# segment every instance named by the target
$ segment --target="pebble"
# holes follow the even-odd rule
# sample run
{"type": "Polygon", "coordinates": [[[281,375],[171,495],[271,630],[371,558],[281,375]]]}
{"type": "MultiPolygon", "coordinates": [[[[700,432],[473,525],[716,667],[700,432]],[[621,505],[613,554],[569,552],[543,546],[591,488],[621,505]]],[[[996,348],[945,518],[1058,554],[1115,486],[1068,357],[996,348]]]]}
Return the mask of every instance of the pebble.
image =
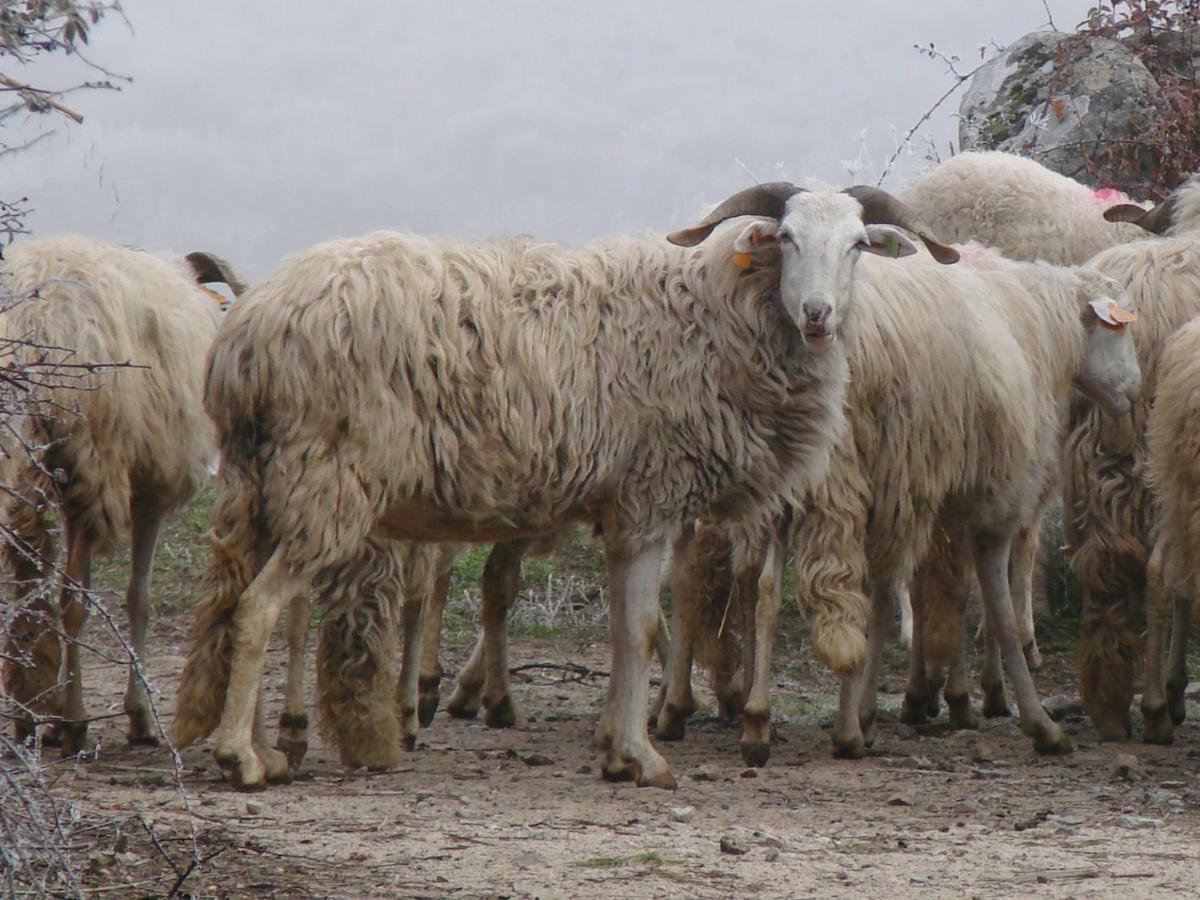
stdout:
{"type": "Polygon", "coordinates": [[[722,853],[739,856],[744,855],[749,851],[746,848],[732,838],[725,836],[720,839],[719,846],[722,853]]]}
{"type": "Polygon", "coordinates": [[[905,758],[902,763],[902,767],[910,769],[925,770],[933,769],[935,767],[933,762],[927,758],[919,756],[914,756],[905,758]]]}
{"type": "Polygon", "coordinates": [[[694,819],[695,809],[689,805],[684,807],[675,807],[668,810],[668,821],[686,824],[694,819]]]}
{"type": "Polygon", "coordinates": [[[581,765],[575,770],[576,774],[587,775],[592,773],[592,767],[587,764],[581,765]]]}
{"type": "Polygon", "coordinates": [[[246,811],[249,816],[257,816],[262,814],[263,809],[262,805],[256,802],[251,801],[246,803],[246,811]]]}
{"type": "Polygon", "coordinates": [[[740,774],[740,778],[745,779],[752,779],[758,777],[758,770],[751,768],[743,770],[740,774]]]}
{"type": "Polygon", "coordinates": [[[979,738],[975,742],[970,755],[972,762],[979,763],[992,763],[995,759],[995,748],[988,742],[979,738]]]}
{"type": "Polygon", "coordinates": [[[766,850],[763,857],[765,862],[776,862],[779,858],[780,853],[778,849],[771,847],[766,850]]]}
{"type": "Polygon", "coordinates": [[[1132,782],[1141,778],[1144,773],[1142,765],[1136,756],[1131,753],[1123,753],[1118,755],[1112,769],[1112,775],[1123,780],[1132,782]]]}
{"type": "Polygon", "coordinates": [[[1161,827],[1161,821],[1152,818],[1129,815],[1123,815],[1116,818],[1113,823],[1119,827],[1133,830],[1150,829],[1161,827]]]}
{"type": "Polygon", "coordinates": [[[1043,701],[1043,707],[1049,716],[1056,722],[1069,718],[1081,718],[1086,714],[1079,699],[1063,695],[1055,695],[1043,701]]]}
{"type": "Polygon", "coordinates": [[[912,800],[905,796],[897,794],[890,797],[887,801],[887,805],[892,806],[912,806],[912,800]]]}
{"type": "Polygon", "coordinates": [[[718,779],[709,769],[701,767],[694,771],[691,776],[691,779],[698,782],[714,782],[718,779]]]}
{"type": "Polygon", "coordinates": [[[979,811],[979,806],[976,801],[969,799],[964,799],[955,804],[954,811],[961,813],[973,814],[979,811]]]}
{"type": "Polygon", "coordinates": [[[533,753],[523,757],[523,762],[527,765],[533,767],[548,766],[553,764],[553,760],[545,755],[538,753],[533,753]]]}

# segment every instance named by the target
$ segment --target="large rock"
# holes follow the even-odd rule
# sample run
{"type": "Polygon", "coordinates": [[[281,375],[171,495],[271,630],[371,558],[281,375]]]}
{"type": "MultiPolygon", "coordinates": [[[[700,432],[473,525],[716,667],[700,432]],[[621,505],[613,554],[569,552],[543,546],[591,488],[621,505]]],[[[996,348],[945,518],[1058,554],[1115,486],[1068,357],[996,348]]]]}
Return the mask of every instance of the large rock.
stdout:
{"type": "Polygon", "coordinates": [[[1154,112],[1168,109],[1156,80],[1139,58],[1119,42],[1097,37],[1038,31],[1023,37],[995,57],[974,76],[960,106],[960,144],[963,149],[999,149],[1031,157],[1057,171],[1094,187],[1116,186],[1139,198],[1145,198],[1150,181],[1140,173],[1153,171],[1154,152],[1140,143],[1154,112]]]}

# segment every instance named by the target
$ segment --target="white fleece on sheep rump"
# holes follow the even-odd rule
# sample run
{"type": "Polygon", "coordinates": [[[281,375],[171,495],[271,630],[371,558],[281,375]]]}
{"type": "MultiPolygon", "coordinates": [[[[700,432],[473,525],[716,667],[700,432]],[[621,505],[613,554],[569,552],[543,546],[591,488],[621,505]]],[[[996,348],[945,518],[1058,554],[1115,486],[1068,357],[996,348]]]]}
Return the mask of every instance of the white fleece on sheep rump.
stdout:
{"type": "MultiPolygon", "coordinates": [[[[190,497],[206,477],[206,468],[215,455],[213,428],[203,410],[201,395],[205,354],[218,326],[217,306],[199,292],[186,265],[96,239],[64,236],[23,242],[6,249],[0,268],[0,288],[14,296],[33,295],[10,305],[0,316],[0,333],[8,340],[23,340],[53,348],[48,358],[69,364],[130,363],[137,367],[89,371],[66,369],[46,377],[50,383],[24,420],[24,441],[49,446],[44,455],[51,469],[61,468],[67,480],[60,486],[64,506],[77,517],[100,551],[128,531],[132,496],[163,510],[175,507],[190,497]]],[[[5,436],[7,483],[28,465],[28,458],[5,436]]],[[[27,364],[42,355],[36,347],[14,347],[15,361],[27,364]]]]}

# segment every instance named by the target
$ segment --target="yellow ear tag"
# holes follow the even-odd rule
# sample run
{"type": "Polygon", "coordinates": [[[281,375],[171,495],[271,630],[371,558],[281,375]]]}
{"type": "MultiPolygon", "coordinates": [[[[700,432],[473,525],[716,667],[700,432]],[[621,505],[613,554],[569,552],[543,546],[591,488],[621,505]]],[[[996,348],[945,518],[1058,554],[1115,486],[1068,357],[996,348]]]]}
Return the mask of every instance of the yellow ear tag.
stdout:
{"type": "Polygon", "coordinates": [[[752,267],[752,258],[750,254],[745,252],[735,252],[732,257],[733,264],[743,271],[748,270],[752,267]]]}

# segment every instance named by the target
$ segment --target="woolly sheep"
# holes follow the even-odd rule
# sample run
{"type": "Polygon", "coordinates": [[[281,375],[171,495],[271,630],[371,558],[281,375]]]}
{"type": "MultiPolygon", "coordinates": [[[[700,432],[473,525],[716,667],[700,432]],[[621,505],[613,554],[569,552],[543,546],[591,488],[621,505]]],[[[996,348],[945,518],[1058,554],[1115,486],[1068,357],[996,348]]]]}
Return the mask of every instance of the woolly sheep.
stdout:
{"type": "Polygon", "coordinates": [[[56,715],[64,756],[84,749],[87,731],[78,640],[88,609],[76,586],[88,590],[92,555],[106,552],[125,534],[132,535],[131,574],[125,601],[136,663],[130,667],[124,704],[131,743],[155,743],[157,730],[137,666],[145,657],[151,565],[162,518],[185,503],[202,483],[215,452],[212,427],[201,405],[202,364],[219,319],[217,305],[197,288],[196,281],[224,280],[240,291],[243,286],[225,263],[206,253],[189,254],[186,265],[92,238],[66,236],[25,242],[8,249],[0,268],[0,288],[11,297],[29,297],[10,304],[0,317],[3,339],[14,342],[17,363],[33,363],[44,355],[63,363],[132,363],[136,368],[62,369],[21,418],[18,431],[3,436],[3,483],[11,490],[2,509],[8,531],[5,552],[24,610],[11,626],[4,666],[4,690],[18,705],[17,738],[31,736],[38,713],[56,715]],[[66,645],[65,697],[57,689],[63,651],[45,579],[54,554],[51,516],[61,521],[67,554],[59,606],[66,645]]]}
{"type": "MultiPolygon", "coordinates": [[[[1009,551],[1015,533],[1042,501],[1057,452],[1056,435],[1064,418],[1073,377],[1084,375],[1119,412],[1137,390],[1137,371],[1128,337],[1096,326],[1100,316],[1107,316],[1115,285],[1099,273],[1008,261],[973,246],[964,253],[968,263],[948,270],[933,266],[925,256],[885,269],[865,261],[856,289],[856,324],[847,349],[852,375],[847,404],[851,431],[836,445],[828,476],[797,506],[794,533],[798,594],[813,613],[813,639],[818,655],[842,677],[843,691],[833,737],[837,756],[860,756],[873,731],[875,686],[886,618],[894,607],[895,594],[924,555],[934,534],[953,535],[956,560],[972,545],[984,599],[1016,688],[1024,728],[1041,752],[1069,751],[1070,741],[1042,710],[1013,630],[1008,578],[1009,551]],[[869,614],[866,593],[874,585],[874,608],[869,614]],[[861,694],[854,686],[863,662],[861,694]],[[869,620],[869,650],[862,631],[869,620]]],[[[766,759],[770,630],[757,623],[754,686],[743,715],[743,755],[752,764],[766,759]]],[[[755,614],[776,608],[783,533],[767,547],[755,614]]],[[[970,715],[965,683],[951,682],[952,708],[961,718],[970,715]]],[[[684,682],[673,671],[669,680],[673,689],[684,682]]]]}
{"type": "MultiPolygon", "coordinates": [[[[1105,220],[1105,210],[1121,205],[1126,219],[1137,218],[1147,210],[1127,203],[1125,195],[1112,189],[1093,190],[1030,159],[997,151],[960,153],[917,177],[900,195],[919,216],[936,228],[943,239],[959,242],[975,241],[995,248],[1010,259],[1033,261],[1039,259],[1061,265],[1080,265],[1101,250],[1122,243],[1144,239],[1145,231],[1134,225],[1105,220]]],[[[1033,539],[1018,541],[1013,554],[1014,602],[1019,635],[1031,670],[1041,666],[1033,619],[1033,571],[1038,553],[1040,517],[1026,529],[1033,539]]],[[[906,646],[912,644],[911,607],[906,590],[901,594],[902,634],[906,646]]],[[[987,705],[1006,710],[1001,679],[998,694],[988,692],[987,705]]]]}
{"type": "MultiPolygon", "coordinates": [[[[1147,594],[1147,566],[1151,551],[1152,499],[1144,478],[1147,463],[1145,428],[1150,402],[1157,385],[1159,356],[1169,336],[1200,313],[1200,176],[1193,176],[1150,213],[1127,207],[1116,208],[1107,215],[1135,217],[1160,237],[1112,248],[1097,255],[1089,264],[1118,281],[1130,296],[1141,320],[1133,332],[1146,388],[1129,421],[1113,425],[1081,397],[1072,404],[1070,432],[1064,453],[1064,519],[1073,569],[1084,589],[1083,632],[1080,659],[1080,691],[1087,712],[1104,740],[1123,740],[1132,730],[1129,709],[1134,693],[1133,678],[1140,656],[1139,618],[1147,603],[1156,609],[1163,599],[1147,594]]],[[[1150,743],[1170,742],[1173,728],[1170,718],[1154,707],[1154,689],[1143,695],[1145,718],[1143,738],[1150,743]]],[[[1160,679],[1161,658],[1147,656],[1146,682],[1160,679]]],[[[1175,683],[1171,703],[1176,710],[1181,709],[1182,685],[1175,683]]]]}
{"type": "MultiPolygon", "coordinates": [[[[726,232],[704,250],[684,251],[651,237],[602,242],[575,251],[526,241],[473,246],[381,232],[365,238],[322,244],[290,261],[232,308],[211,351],[205,405],[216,422],[222,454],[214,532],[214,559],[179,697],[173,736],[183,746],[217,729],[216,758],[240,788],[288,778],[285,755],[266,746],[253,719],[265,641],[283,605],[315,584],[320,594],[336,588],[384,603],[397,564],[393,539],[430,541],[507,540],[546,534],[577,518],[602,525],[610,571],[613,673],[599,731],[606,777],[665,787],[675,784],[668,765],[646,739],[647,660],[657,619],[655,591],[663,543],[686,544],[695,517],[731,518],[770,503],[784,486],[819,479],[839,423],[847,368],[837,337],[848,308],[811,290],[813,269],[790,262],[780,272],[743,274],[733,263],[735,236],[726,232]]],[[[362,605],[340,641],[331,641],[330,690],[348,699],[337,720],[342,754],[372,762],[358,740],[384,733],[393,687],[348,665],[385,635],[382,613],[362,605]]],[[[765,187],[734,196],[729,203],[772,208],[778,216],[852,213],[856,224],[839,235],[837,279],[850,279],[856,246],[878,250],[908,241],[872,217],[877,205],[845,195],[784,200],[765,187]]]]}

